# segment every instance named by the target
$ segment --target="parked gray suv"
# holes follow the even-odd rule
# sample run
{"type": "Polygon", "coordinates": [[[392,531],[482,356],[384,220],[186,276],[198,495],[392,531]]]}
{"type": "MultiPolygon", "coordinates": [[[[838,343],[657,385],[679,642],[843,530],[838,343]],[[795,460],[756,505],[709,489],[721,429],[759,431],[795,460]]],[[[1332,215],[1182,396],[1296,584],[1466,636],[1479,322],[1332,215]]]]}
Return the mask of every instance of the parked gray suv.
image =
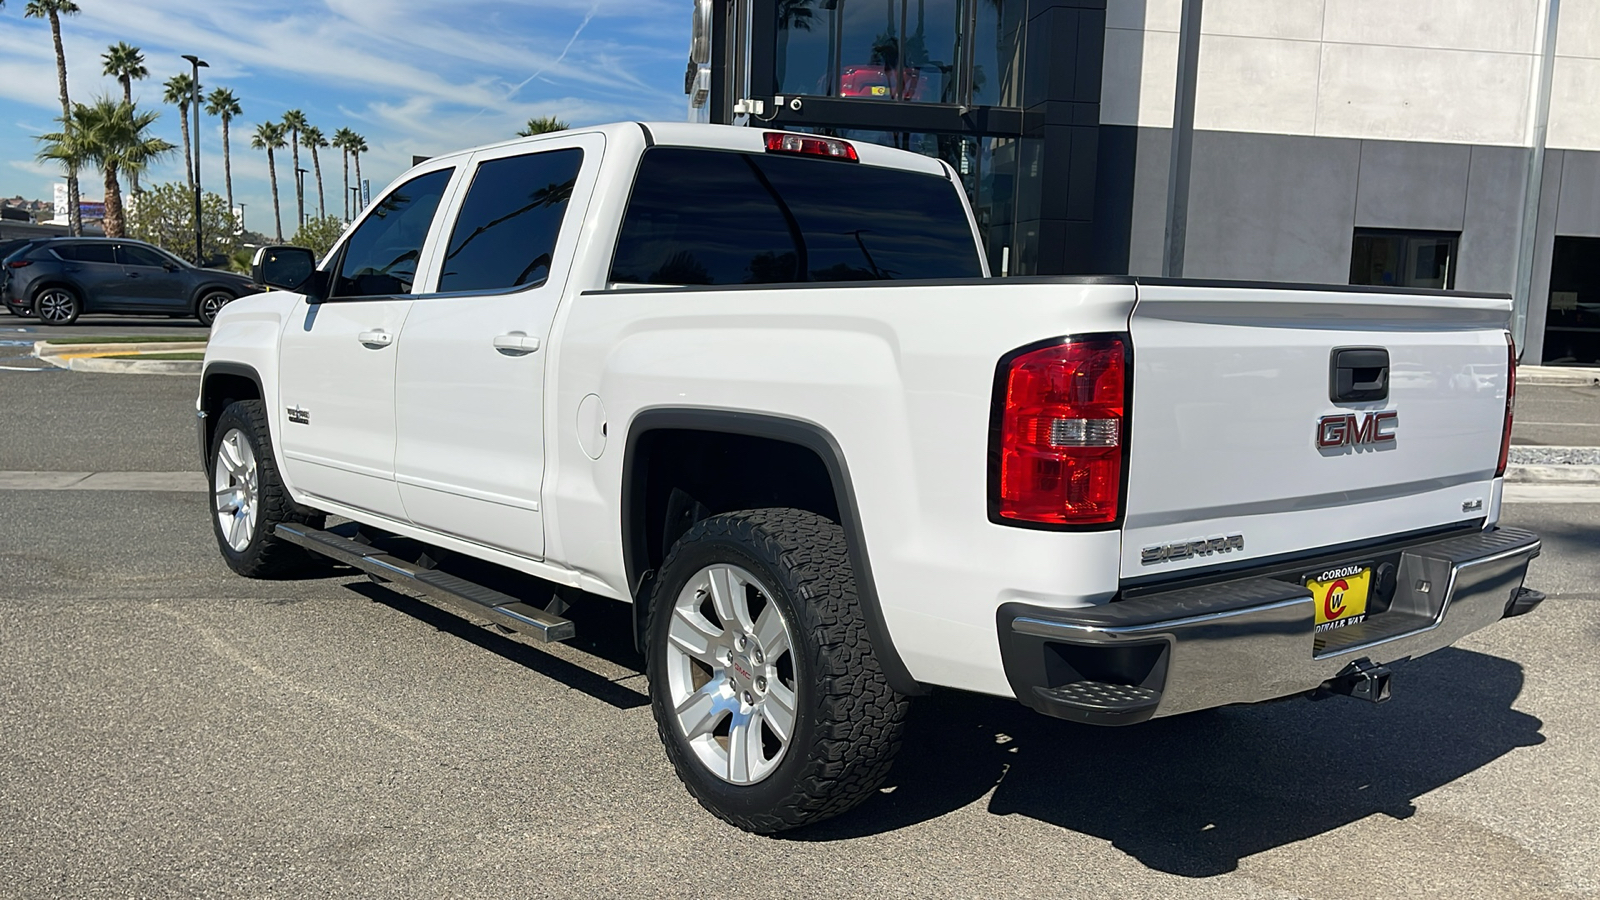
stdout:
{"type": "Polygon", "coordinates": [[[141,314],[194,317],[209,326],[220,309],[235,298],[255,291],[247,277],[223,271],[196,267],[152,245],[128,239],[51,237],[32,240],[11,249],[0,263],[0,300],[15,314],[36,316],[47,325],[70,325],[85,313],[141,314]]]}

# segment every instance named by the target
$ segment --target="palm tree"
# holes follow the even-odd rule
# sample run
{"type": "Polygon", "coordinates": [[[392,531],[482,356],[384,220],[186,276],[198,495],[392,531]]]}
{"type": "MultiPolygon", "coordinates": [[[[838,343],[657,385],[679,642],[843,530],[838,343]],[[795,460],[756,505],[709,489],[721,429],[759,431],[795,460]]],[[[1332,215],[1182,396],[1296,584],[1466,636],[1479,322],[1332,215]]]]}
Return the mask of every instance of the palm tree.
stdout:
{"type": "Polygon", "coordinates": [[[318,212],[319,218],[326,216],[325,205],[325,196],[318,149],[329,147],[329,143],[318,127],[307,125],[303,130],[301,136],[301,145],[311,150],[318,192],[318,212]]]}
{"type": "Polygon", "coordinates": [[[64,120],[62,132],[43,135],[38,139],[46,145],[39,153],[39,159],[69,160],[79,164],[94,163],[104,175],[105,196],[104,230],[108,237],[125,237],[123,208],[118,173],[134,174],[146,168],[151,162],[175,148],[169,142],[146,133],[159,115],[158,111],[138,112],[131,103],[102,96],[89,105],[75,103],[70,123],[64,120]]]}
{"type": "Polygon", "coordinates": [[[571,127],[569,123],[564,122],[554,116],[530,118],[527,122],[525,129],[518,132],[519,137],[527,137],[542,134],[567,130],[571,127]]]}
{"type": "MultiPolygon", "coordinates": [[[[30,0],[23,14],[28,18],[47,18],[50,23],[56,59],[63,128],[70,130],[72,117],[68,89],[66,65],[60,27],[60,16],[80,13],[79,7],[71,0],[30,0]]],[[[82,232],[79,185],[76,165],[69,159],[63,158],[67,171],[69,233],[79,236],[82,232]]]]}
{"type": "Polygon", "coordinates": [[[163,98],[165,103],[177,106],[180,112],[180,122],[184,153],[186,182],[192,191],[194,184],[194,171],[192,159],[188,112],[194,91],[194,81],[189,73],[181,73],[168,79],[164,84],[165,91],[163,98]]]}
{"type": "MultiPolygon", "coordinates": [[[[108,51],[102,55],[103,64],[103,74],[117,79],[122,86],[124,102],[132,105],[131,81],[145,79],[149,75],[141,49],[124,42],[108,46],[108,51]]],[[[139,191],[137,171],[129,171],[130,190],[135,194],[139,191]]]]}
{"type": "Polygon", "coordinates": [[[352,132],[349,143],[349,150],[354,161],[358,191],[362,184],[360,160],[360,154],[368,151],[368,146],[362,136],[352,132]]]}
{"type": "Polygon", "coordinates": [[[297,227],[305,222],[304,187],[300,174],[298,155],[300,144],[300,133],[310,126],[302,110],[294,109],[283,114],[282,123],[289,131],[289,145],[292,151],[297,205],[297,227]]]}
{"type": "Polygon", "coordinates": [[[272,122],[259,123],[252,135],[251,146],[256,149],[265,149],[268,158],[274,211],[275,237],[280,243],[283,239],[278,184],[276,177],[275,158],[274,151],[284,148],[286,129],[283,124],[272,122]]]}
{"type": "Polygon", "coordinates": [[[335,131],[331,145],[341,150],[343,169],[344,219],[348,222],[351,218],[349,167],[350,157],[350,146],[355,135],[353,131],[348,128],[340,128],[335,131]]]}
{"type": "Polygon", "coordinates": [[[234,118],[242,115],[242,109],[237,99],[231,90],[218,87],[207,96],[207,113],[221,118],[225,176],[226,197],[230,213],[234,209],[231,179],[230,122],[234,118]]]}

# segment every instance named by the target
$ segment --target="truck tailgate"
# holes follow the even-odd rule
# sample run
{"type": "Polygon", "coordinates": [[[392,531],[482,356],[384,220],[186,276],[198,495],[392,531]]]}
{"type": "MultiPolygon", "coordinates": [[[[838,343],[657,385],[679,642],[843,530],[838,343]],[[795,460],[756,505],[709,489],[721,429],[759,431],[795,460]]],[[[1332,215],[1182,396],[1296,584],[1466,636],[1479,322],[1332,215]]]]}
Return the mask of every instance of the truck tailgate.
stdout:
{"type": "MultiPolygon", "coordinates": [[[[1325,549],[1481,520],[1496,510],[1495,484],[1508,390],[1508,299],[1476,296],[1141,284],[1131,321],[1134,373],[1122,578],[1139,579],[1325,549]],[[1347,349],[1387,351],[1389,370],[1386,399],[1335,403],[1330,396],[1334,352],[1347,349]]],[[[1371,361],[1371,356],[1340,356],[1342,360],[1371,361]]]]}

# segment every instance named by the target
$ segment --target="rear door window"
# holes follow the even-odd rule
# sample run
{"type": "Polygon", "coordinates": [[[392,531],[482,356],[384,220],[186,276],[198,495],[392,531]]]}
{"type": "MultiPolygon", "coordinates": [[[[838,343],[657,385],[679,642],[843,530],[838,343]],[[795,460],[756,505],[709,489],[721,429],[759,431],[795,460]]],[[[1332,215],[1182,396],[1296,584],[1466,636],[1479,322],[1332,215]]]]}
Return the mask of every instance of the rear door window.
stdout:
{"type": "Polygon", "coordinates": [[[78,262],[116,264],[114,253],[114,245],[110,243],[87,243],[61,246],[52,248],[56,255],[65,260],[78,262]]]}
{"type": "Polygon", "coordinates": [[[547,279],[559,232],[582,164],[583,150],[572,148],[486,161],[478,167],[451,234],[442,269],[438,291],[445,292],[507,289],[539,284],[547,279]]]}
{"type": "Polygon", "coordinates": [[[422,249],[438,206],[449,183],[454,169],[442,169],[413,178],[384,197],[349,237],[342,252],[332,296],[346,298],[411,294],[422,249]]]}
{"type": "Polygon", "coordinates": [[[619,283],[699,285],[980,277],[982,270],[975,239],[957,186],[943,176],[821,159],[658,146],[644,155],[620,234],[610,279],[619,283]]]}

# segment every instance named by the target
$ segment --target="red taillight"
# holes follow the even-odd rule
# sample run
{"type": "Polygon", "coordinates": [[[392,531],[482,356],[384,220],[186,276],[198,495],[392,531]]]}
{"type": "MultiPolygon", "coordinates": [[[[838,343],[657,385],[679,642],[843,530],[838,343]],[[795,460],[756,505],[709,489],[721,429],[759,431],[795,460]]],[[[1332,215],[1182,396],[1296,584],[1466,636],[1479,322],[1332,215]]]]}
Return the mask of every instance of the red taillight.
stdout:
{"type": "Polygon", "coordinates": [[[1063,526],[1112,524],[1119,518],[1122,487],[1128,372],[1125,340],[1113,337],[1075,340],[1016,355],[1004,367],[998,433],[998,471],[990,506],[999,520],[1063,526]]]}
{"type": "Polygon", "coordinates": [[[765,132],[764,137],[765,147],[768,152],[775,152],[812,155],[855,162],[858,158],[855,148],[849,143],[838,139],[804,134],[777,132],[765,132]]]}
{"type": "Polygon", "coordinates": [[[22,268],[31,265],[33,261],[31,260],[13,260],[6,265],[11,268],[22,268]]]}
{"type": "Polygon", "coordinates": [[[1508,382],[1501,447],[1495,477],[1502,477],[1507,469],[1513,422],[1516,380],[1517,356],[1513,337],[1507,332],[1506,339],[1508,346],[1508,382]]]}

